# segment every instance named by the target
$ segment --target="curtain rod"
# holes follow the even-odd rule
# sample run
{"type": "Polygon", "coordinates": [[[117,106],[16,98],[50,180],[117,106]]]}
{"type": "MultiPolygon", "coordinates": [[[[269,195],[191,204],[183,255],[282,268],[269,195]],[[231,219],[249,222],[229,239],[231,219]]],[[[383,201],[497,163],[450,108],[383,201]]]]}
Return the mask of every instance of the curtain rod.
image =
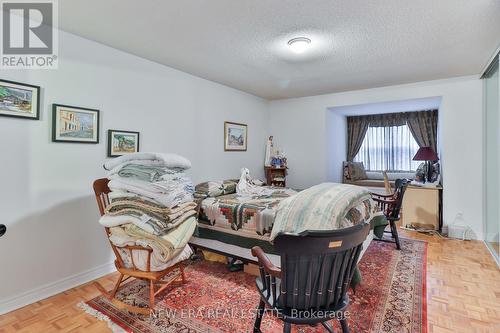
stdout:
{"type": "Polygon", "coordinates": [[[439,109],[435,108],[436,109],[432,109],[413,111],[403,111],[384,113],[369,114],[355,115],[350,115],[346,116],[347,118],[352,117],[358,117],[377,116],[382,116],[400,114],[412,113],[425,112],[430,112],[434,111],[439,112],[439,109]]]}

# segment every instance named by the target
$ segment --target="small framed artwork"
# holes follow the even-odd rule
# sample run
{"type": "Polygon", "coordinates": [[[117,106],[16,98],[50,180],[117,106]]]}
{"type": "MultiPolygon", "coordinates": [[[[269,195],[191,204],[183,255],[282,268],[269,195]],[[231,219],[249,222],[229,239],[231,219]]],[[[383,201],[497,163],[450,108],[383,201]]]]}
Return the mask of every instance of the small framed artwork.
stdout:
{"type": "Polygon", "coordinates": [[[0,116],[16,117],[21,118],[36,120],[40,118],[39,106],[40,98],[40,87],[38,86],[4,80],[0,80],[0,116]]]}
{"type": "Polygon", "coordinates": [[[224,151],[247,151],[247,124],[234,123],[225,121],[224,124],[224,151]]]}
{"type": "Polygon", "coordinates": [[[95,144],[99,143],[99,110],[58,104],[53,104],[52,133],[52,142],[89,143],[95,144]]]}
{"type": "Polygon", "coordinates": [[[108,157],[116,157],[132,153],[139,152],[139,145],[140,133],[138,132],[117,130],[108,130],[108,157]]]}

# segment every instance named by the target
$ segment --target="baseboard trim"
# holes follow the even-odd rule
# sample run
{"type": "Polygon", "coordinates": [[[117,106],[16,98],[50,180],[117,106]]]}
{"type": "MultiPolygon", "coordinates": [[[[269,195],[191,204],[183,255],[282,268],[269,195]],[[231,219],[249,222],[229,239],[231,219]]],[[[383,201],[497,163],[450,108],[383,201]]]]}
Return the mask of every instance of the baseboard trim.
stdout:
{"type": "Polygon", "coordinates": [[[12,297],[3,299],[0,300],[0,315],[7,313],[33,303],[65,291],[83,284],[108,274],[116,270],[113,262],[110,262],[73,275],[41,286],[12,297]]]}

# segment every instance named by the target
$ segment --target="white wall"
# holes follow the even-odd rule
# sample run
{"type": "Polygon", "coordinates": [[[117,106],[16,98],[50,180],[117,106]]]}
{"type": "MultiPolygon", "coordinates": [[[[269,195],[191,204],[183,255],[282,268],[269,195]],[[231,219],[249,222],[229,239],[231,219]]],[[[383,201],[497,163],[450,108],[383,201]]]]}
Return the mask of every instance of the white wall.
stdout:
{"type": "Polygon", "coordinates": [[[334,110],[327,110],[326,115],[326,152],[325,150],[326,158],[326,181],[341,183],[343,177],[342,162],[345,161],[347,153],[347,119],[345,115],[339,113],[334,110]]]}
{"type": "Polygon", "coordinates": [[[482,82],[476,77],[463,77],[454,79],[425,82],[301,98],[270,101],[270,133],[282,142],[282,148],[287,154],[289,165],[289,173],[288,184],[293,187],[304,188],[328,180],[332,172],[327,155],[328,143],[326,114],[331,107],[420,98],[434,96],[442,96],[440,111],[441,158],[444,180],[443,204],[444,224],[453,223],[457,213],[463,213],[464,220],[471,227],[478,238],[482,239],[482,199],[483,195],[482,186],[483,161],[482,154],[482,82]]]}
{"type": "Polygon", "coordinates": [[[207,179],[237,177],[241,167],[246,166],[258,177],[263,177],[264,148],[267,132],[267,101],[239,91],[177,71],[172,69],[66,33],[61,32],[59,70],[2,70],[0,78],[41,86],[41,121],[0,117],[0,166],[0,205],[2,216],[0,222],[7,225],[7,234],[0,239],[0,313],[31,302],[108,272],[112,258],[103,230],[97,223],[98,216],[96,203],[92,195],[92,181],[104,175],[101,165],[106,156],[106,129],[136,130],[141,132],[141,151],[178,152],[193,161],[192,177],[195,182],[207,179]],[[101,109],[101,142],[97,145],[87,144],[51,143],[51,103],[57,103],[101,109]],[[223,124],[225,120],[248,124],[248,152],[223,152],[223,124]]]}

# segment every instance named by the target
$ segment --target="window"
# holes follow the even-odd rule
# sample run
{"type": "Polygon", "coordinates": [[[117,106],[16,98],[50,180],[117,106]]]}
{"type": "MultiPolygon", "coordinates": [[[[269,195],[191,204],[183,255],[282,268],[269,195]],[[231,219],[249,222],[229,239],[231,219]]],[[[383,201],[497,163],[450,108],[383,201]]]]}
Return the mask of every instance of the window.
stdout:
{"type": "Polygon", "coordinates": [[[382,171],[386,170],[393,171],[415,171],[422,161],[413,161],[412,159],[419,147],[407,125],[401,126],[373,127],[369,127],[358,154],[355,156],[354,161],[363,162],[366,170],[375,171],[382,171]]]}

